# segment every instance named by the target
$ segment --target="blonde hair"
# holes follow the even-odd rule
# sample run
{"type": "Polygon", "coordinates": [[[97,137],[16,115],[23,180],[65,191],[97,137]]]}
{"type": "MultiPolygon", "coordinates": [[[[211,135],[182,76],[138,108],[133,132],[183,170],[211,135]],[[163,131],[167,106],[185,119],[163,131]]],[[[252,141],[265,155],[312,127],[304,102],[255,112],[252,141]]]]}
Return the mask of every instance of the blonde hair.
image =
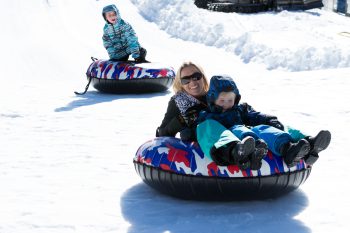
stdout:
{"type": "Polygon", "coordinates": [[[185,91],[182,84],[181,83],[181,73],[184,68],[192,66],[202,73],[204,82],[204,89],[205,93],[207,93],[209,89],[209,83],[207,78],[205,74],[203,69],[198,65],[194,64],[195,63],[188,61],[190,62],[185,62],[181,65],[177,71],[174,81],[173,85],[173,89],[175,93],[175,94],[181,91],[185,91]]]}

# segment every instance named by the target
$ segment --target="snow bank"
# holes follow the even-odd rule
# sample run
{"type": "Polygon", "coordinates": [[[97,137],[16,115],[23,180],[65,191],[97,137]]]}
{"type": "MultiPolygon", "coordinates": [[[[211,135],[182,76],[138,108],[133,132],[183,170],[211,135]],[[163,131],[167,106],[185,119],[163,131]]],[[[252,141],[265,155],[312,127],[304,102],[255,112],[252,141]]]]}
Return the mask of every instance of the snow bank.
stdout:
{"type": "Polygon", "coordinates": [[[272,12],[267,12],[255,14],[221,13],[199,9],[193,4],[193,0],[131,0],[138,8],[142,16],[149,21],[156,23],[162,29],[172,36],[183,40],[197,42],[231,51],[241,58],[246,63],[254,62],[264,64],[269,70],[280,69],[294,71],[350,67],[350,54],[349,39],[338,34],[350,28],[350,21],[345,17],[329,12],[316,9],[303,12],[293,12],[283,11],[278,13],[272,12]]]}

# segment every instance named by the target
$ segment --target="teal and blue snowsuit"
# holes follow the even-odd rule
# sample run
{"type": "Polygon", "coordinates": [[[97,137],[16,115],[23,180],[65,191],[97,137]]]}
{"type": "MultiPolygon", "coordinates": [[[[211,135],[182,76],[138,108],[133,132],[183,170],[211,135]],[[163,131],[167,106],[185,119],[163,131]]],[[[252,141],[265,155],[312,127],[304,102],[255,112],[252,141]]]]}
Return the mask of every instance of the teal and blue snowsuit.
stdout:
{"type": "Polygon", "coordinates": [[[197,139],[200,146],[206,156],[211,157],[211,151],[215,151],[230,144],[230,143],[237,142],[248,136],[251,136],[256,139],[261,138],[267,143],[269,149],[276,155],[281,156],[280,150],[284,144],[292,141],[292,137],[286,132],[269,125],[269,122],[273,119],[277,119],[277,117],[261,113],[256,111],[249,105],[247,103],[239,104],[241,96],[237,87],[233,80],[227,76],[213,76],[210,81],[210,85],[207,97],[208,108],[205,110],[200,112],[198,119],[197,134],[197,139]],[[234,106],[229,110],[223,112],[220,107],[215,105],[215,101],[221,92],[230,92],[230,91],[234,92],[236,97],[234,106]]]}
{"type": "Polygon", "coordinates": [[[106,23],[103,29],[103,44],[107,51],[111,60],[127,60],[130,54],[135,59],[140,58],[140,45],[137,37],[135,32],[129,23],[125,22],[120,16],[119,10],[117,8],[114,4],[107,6],[103,8],[102,14],[106,22],[106,23]],[[115,24],[111,24],[107,21],[105,17],[105,13],[111,11],[115,11],[117,16],[117,21],[115,24]]]}

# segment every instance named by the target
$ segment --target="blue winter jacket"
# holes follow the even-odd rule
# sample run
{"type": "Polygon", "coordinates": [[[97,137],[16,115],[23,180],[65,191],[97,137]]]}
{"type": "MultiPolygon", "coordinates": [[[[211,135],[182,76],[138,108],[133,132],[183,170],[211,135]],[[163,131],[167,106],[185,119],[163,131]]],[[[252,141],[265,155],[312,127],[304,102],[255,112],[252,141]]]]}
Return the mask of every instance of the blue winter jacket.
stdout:
{"type": "Polygon", "coordinates": [[[239,103],[241,96],[237,87],[234,81],[228,76],[213,76],[210,81],[210,86],[208,91],[207,96],[208,109],[200,112],[198,120],[199,123],[207,119],[212,119],[217,121],[223,125],[227,128],[237,125],[256,126],[262,124],[267,124],[268,121],[272,119],[277,119],[277,117],[261,113],[254,110],[251,106],[246,103],[240,104],[239,103]],[[236,97],[234,106],[229,110],[223,112],[221,107],[215,105],[215,101],[219,95],[223,91],[227,92],[231,91],[235,93],[236,97]]]}
{"type": "Polygon", "coordinates": [[[135,32],[130,24],[121,19],[119,11],[115,5],[109,5],[104,8],[102,14],[106,22],[106,23],[103,29],[103,38],[102,36],[104,47],[106,48],[109,55],[110,59],[114,59],[117,60],[122,58],[131,54],[134,59],[138,59],[140,55],[139,51],[140,49],[140,45],[138,39],[135,32]],[[117,16],[117,22],[114,24],[110,24],[106,19],[104,14],[109,11],[115,11],[117,16]]]}

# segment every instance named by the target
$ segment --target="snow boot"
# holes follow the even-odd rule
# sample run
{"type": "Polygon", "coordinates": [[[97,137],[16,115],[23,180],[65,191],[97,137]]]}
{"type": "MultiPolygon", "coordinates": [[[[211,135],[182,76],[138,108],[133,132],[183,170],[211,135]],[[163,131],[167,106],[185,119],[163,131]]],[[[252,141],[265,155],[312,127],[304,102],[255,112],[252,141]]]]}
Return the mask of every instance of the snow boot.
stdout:
{"type": "Polygon", "coordinates": [[[287,166],[290,167],[294,166],[303,158],[309,153],[310,149],[310,145],[308,141],[304,139],[301,139],[301,140],[295,143],[288,142],[281,147],[281,154],[287,166]]]}
{"type": "Polygon", "coordinates": [[[235,164],[231,155],[232,147],[233,149],[237,142],[232,142],[230,143],[225,145],[218,148],[217,149],[214,145],[210,150],[210,155],[213,161],[219,166],[224,166],[233,165],[235,164]]]}
{"type": "Polygon", "coordinates": [[[246,169],[250,167],[250,162],[249,155],[253,153],[255,149],[255,141],[253,137],[249,136],[247,137],[245,137],[241,142],[237,142],[237,143],[233,148],[231,152],[231,155],[232,159],[237,166],[241,169],[246,169]]]}
{"type": "Polygon", "coordinates": [[[324,150],[329,146],[331,139],[331,133],[327,130],[321,130],[315,137],[311,137],[309,136],[305,138],[310,144],[310,152],[306,155],[304,159],[305,161],[308,165],[312,165],[316,162],[319,157],[318,153],[324,150]]]}
{"type": "Polygon", "coordinates": [[[261,168],[262,164],[262,159],[264,158],[268,151],[268,149],[267,145],[265,141],[261,139],[259,139],[255,141],[255,148],[254,152],[249,155],[250,159],[250,168],[253,170],[258,170],[261,168]]]}
{"type": "Polygon", "coordinates": [[[319,159],[319,155],[317,154],[309,154],[311,153],[307,154],[304,158],[305,163],[308,165],[312,165],[319,159]]]}

